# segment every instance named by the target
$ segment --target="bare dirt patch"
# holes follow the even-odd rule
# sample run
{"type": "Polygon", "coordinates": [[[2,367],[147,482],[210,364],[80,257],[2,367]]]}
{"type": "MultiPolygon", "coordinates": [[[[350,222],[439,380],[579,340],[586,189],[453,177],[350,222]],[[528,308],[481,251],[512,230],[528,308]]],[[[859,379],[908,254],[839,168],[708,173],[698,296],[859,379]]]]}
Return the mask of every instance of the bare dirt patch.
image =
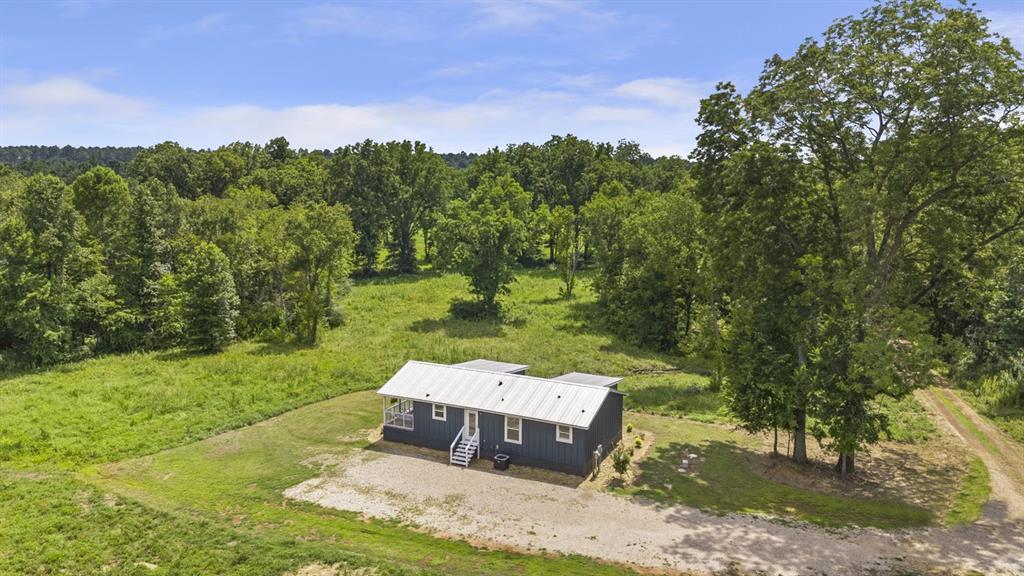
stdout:
{"type": "Polygon", "coordinates": [[[347,567],[343,564],[336,564],[330,565],[318,563],[308,565],[304,566],[292,572],[285,573],[284,576],[374,576],[380,573],[376,569],[370,568],[364,568],[352,569],[347,567]]]}
{"type": "Polygon", "coordinates": [[[287,489],[284,496],[374,517],[400,521],[433,533],[498,548],[583,555],[649,569],[710,572],[731,569],[789,575],[811,573],[856,574],[913,570],[952,573],[975,570],[988,574],[1024,574],[1024,526],[1010,523],[888,532],[872,529],[828,530],[800,523],[781,524],[762,518],[740,515],[713,516],[685,506],[666,506],[604,493],[578,478],[576,484],[541,474],[525,477],[529,469],[513,466],[514,473],[495,472],[485,462],[466,469],[445,464],[446,453],[378,443],[373,450],[351,452],[332,472],[287,489]]]}

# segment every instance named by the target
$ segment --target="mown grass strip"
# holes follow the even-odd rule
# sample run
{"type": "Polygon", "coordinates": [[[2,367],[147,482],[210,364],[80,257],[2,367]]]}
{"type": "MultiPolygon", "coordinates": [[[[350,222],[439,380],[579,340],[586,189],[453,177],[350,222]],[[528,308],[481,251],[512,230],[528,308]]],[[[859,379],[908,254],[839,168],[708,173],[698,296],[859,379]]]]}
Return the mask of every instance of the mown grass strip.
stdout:
{"type": "Polygon", "coordinates": [[[943,391],[939,390],[934,394],[939,400],[950,412],[958,422],[988,450],[993,454],[1002,457],[1002,453],[997,445],[977,427],[975,423],[962,412],[956,405],[943,391]]]}
{"type": "Polygon", "coordinates": [[[974,456],[970,463],[967,473],[964,477],[960,488],[954,498],[952,507],[947,512],[944,520],[947,525],[965,524],[974,522],[979,518],[983,507],[990,497],[991,490],[988,470],[980,458],[974,456]]]}

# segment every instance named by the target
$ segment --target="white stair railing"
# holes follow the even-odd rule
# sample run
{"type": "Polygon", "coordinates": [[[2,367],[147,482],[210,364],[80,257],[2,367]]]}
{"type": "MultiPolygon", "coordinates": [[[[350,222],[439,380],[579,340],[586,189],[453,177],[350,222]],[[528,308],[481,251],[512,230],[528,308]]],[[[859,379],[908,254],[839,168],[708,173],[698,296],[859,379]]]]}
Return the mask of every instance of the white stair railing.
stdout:
{"type": "Polygon", "coordinates": [[[450,464],[453,459],[455,446],[459,443],[465,430],[465,424],[458,432],[450,446],[450,464]]]}
{"type": "Polygon", "coordinates": [[[470,460],[475,456],[478,460],[480,457],[480,443],[479,438],[480,432],[479,428],[473,436],[467,439],[463,435],[465,431],[465,425],[450,445],[449,454],[449,460],[450,464],[459,464],[464,466],[468,466],[470,460]]]}

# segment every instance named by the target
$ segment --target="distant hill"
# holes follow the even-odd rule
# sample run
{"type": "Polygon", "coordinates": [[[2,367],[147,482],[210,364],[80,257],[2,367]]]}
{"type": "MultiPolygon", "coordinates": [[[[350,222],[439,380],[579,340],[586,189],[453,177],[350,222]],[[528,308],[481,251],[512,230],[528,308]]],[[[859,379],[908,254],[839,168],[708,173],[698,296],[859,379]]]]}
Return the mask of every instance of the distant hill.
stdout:
{"type": "Polygon", "coordinates": [[[134,147],[115,147],[31,146],[24,145],[20,146],[0,146],[0,163],[12,166],[24,173],[42,172],[55,174],[67,181],[96,165],[106,165],[120,173],[142,148],[138,146],[134,147]]]}
{"type": "MultiPolygon", "coordinates": [[[[52,173],[66,180],[70,180],[96,165],[105,165],[122,174],[126,165],[132,161],[136,155],[144,147],[116,147],[112,146],[94,147],[18,145],[20,146],[0,146],[0,163],[11,166],[26,174],[37,172],[52,173]]],[[[479,154],[461,151],[457,153],[444,153],[440,154],[450,166],[464,170],[479,154]]],[[[325,150],[324,155],[329,157],[331,153],[325,150]]]]}

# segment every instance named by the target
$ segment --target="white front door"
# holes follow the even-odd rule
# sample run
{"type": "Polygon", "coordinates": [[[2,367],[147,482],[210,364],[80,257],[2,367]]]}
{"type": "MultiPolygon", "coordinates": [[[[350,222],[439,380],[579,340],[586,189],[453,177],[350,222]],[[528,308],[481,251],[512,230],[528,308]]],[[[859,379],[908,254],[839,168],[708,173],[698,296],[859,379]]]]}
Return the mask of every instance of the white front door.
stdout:
{"type": "Polygon", "coordinates": [[[464,438],[470,438],[476,434],[478,425],[478,415],[476,411],[467,411],[465,413],[465,419],[464,438]]]}

